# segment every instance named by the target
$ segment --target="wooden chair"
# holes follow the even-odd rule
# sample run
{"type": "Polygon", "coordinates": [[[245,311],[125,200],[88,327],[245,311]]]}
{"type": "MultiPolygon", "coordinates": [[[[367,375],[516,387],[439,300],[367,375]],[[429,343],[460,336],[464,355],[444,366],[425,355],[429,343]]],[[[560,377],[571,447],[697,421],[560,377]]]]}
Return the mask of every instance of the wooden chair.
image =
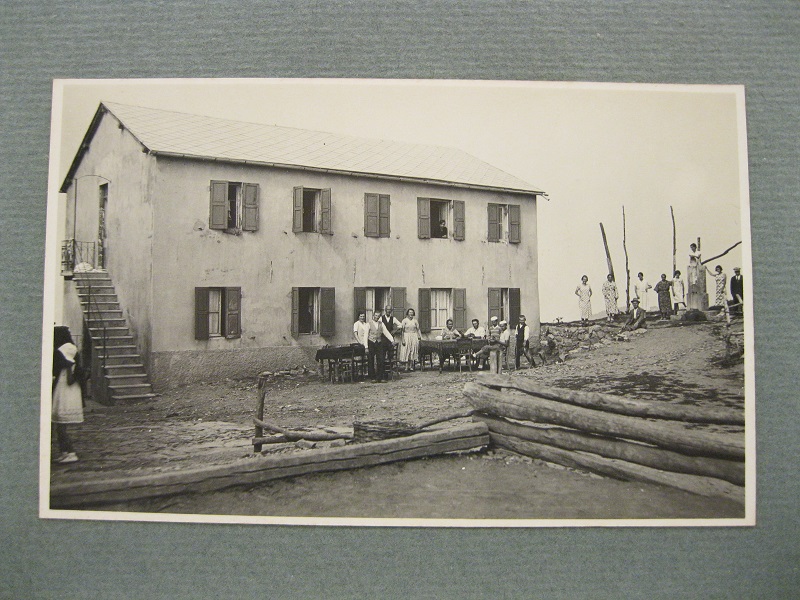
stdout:
{"type": "Polygon", "coordinates": [[[471,341],[467,339],[458,340],[457,349],[457,354],[455,358],[458,360],[459,369],[460,373],[462,369],[462,359],[466,360],[466,365],[469,367],[470,373],[473,369],[473,364],[474,360],[472,356],[473,351],[471,341]]]}
{"type": "Polygon", "coordinates": [[[396,342],[387,350],[384,364],[385,376],[389,379],[399,378],[399,365],[397,360],[398,352],[398,346],[396,342]]]}

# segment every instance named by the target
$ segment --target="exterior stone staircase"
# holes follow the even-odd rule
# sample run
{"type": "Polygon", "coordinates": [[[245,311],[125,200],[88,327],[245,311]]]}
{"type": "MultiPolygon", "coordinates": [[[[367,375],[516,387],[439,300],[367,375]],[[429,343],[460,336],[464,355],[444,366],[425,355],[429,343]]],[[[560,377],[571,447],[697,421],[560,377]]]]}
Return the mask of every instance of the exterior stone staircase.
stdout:
{"type": "Polygon", "coordinates": [[[121,402],[140,401],[155,397],[142,360],[122,311],[112,282],[107,272],[75,272],[74,277],[86,324],[92,343],[92,390],[96,400],[102,403],[113,404],[121,402]]]}

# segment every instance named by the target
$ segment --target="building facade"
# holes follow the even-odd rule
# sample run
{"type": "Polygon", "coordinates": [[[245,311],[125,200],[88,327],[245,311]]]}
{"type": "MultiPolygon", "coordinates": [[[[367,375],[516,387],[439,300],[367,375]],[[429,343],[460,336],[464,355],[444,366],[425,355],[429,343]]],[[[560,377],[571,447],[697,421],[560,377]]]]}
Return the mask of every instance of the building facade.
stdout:
{"type": "MultiPolygon", "coordinates": [[[[524,312],[537,335],[539,324],[536,201],[542,191],[456,150],[364,140],[102,103],[61,189],[67,194],[67,231],[73,248],[94,243],[92,254],[73,250],[72,267],[107,271],[139,352],[156,388],[204,380],[253,376],[264,370],[312,364],[319,346],[353,343],[352,326],[359,310],[374,311],[390,304],[400,320],[407,309],[414,307],[426,336],[435,337],[450,317],[463,330],[474,317],[484,323],[493,315],[510,320],[524,312]],[[256,143],[271,136],[280,138],[265,150],[256,143]],[[241,130],[248,131],[246,144],[236,137],[241,130]],[[290,155],[299,146],[303,156],[290,155]]],[[[74,331],[84,316],[78,308],[74,280],[65,279],[64,320],[74,331]]]]}

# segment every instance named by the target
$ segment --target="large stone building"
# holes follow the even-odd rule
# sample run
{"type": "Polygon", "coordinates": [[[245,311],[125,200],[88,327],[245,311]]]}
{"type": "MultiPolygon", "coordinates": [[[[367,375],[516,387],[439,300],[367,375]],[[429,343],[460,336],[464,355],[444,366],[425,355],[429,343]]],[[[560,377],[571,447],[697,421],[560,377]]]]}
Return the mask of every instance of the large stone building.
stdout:
{"type": "MultiPolygon", "coordinates": [[[[66,196],[67,223],[62,258],[64,280],[63,321],[79,332],[85,319],[96,346],[126,346],[126,354],[148,374],[156,387],[217,378],[251,376],[263,370],[313,363],[314,350],[322,345],[352,343],[352,324],[359,308],[370,312],[390,303],[399,319],[408,307],[415,308],[426,335],[435,336],[450,316],[463,328],[475,317],[485,323],[492,314],[512,320],[522,311],[538,335],[539,310],[537,274],[536,198],[543,191],[464,152],[447,148],[360,138],[102,102],[97,111],[60,189],[66,196]]],[[[110,386],[117,397],[134,396],[145,388],[130,376],[135,368],[121,359],[112,362],[110,386]]]]}

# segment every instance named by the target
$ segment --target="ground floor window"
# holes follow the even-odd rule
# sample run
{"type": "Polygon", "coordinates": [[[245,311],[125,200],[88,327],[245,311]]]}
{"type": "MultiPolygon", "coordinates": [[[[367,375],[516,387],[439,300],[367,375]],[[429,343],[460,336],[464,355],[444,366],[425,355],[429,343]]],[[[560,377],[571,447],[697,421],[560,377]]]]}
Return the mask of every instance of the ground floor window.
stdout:
{"type": "Polygon", "coordinates": [[[520,313],[521,297],[519,288],[488,288],[488,319],[490,320],[492,316],[497,316],[499,320],[503,320],[507,321],[510,327],[515,326],[520,313]]]}
{"type": "Polygon", "coordinates": [[[291,321],[292,335],[296,337],[303,334],[318,334],[322,336],[331,336],[335,334],[335,288],[295,287],[292,291],[292,317],[291,321]]]}
{"type": "Polygon", "coordinates": [[[462,288],[420,288],[418,295],[419,301],[417,315],[423,332],[444,328],[448,319],[453,319],[455,328],[461,330],[466,328],[466,290],[462,288]]]}
{"type": "Polygon", "coordinates": [[[205,340],[216,337],[237,338],[241,337],[241,287],[195,287],[195,340],[205,340]]]}

